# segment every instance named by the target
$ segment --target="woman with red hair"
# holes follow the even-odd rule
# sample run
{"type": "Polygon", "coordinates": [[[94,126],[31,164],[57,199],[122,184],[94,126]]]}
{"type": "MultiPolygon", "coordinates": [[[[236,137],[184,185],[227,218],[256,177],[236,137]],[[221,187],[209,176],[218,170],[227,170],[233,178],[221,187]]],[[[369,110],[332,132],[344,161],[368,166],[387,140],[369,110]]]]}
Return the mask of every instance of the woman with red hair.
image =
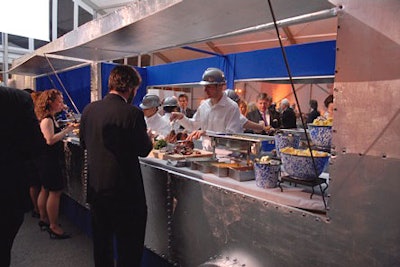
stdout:
{"type": "Polygon", "coordinates": [[[39,168],[42,187],[38,199],[38,204],[40,216],[39,226],[43,230],[47,230],[53,239],[65,239],[70,237],[60,226],[58,222],[59,208],[60,199],[64,183],[62,171],[62,167],[64,162],[63,143],[62,141],[65,136],[74,129],[74,125],[68,125],[62,130],[55,119],[55,115],[64,109],[63,97],[60,91],[53,89],[42,91],[35,102],[35,112],[40,123],[40,127],[47,144],[45,152],[39,160],[39,168]]]}

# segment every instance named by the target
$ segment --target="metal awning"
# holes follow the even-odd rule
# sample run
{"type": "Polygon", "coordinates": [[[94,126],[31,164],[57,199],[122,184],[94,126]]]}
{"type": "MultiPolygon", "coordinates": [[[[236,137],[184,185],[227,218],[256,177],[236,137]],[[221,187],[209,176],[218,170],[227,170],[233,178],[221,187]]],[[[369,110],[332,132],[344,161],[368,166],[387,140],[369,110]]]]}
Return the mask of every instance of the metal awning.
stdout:
{"type": "MultiPolygon", "coordinates": [[[[212,39],[217,36],[273,22],[268,6],[268,2],[264,0],[144,0],[136,1],[129,5],[95,20],[88,22],[77,29],[38,49],[34,52],[15,60],[10,72],[15,74],[34,75],[49,73],[52,68],[39,65],[42,61],[43,56],[47,54],[55,54],[60,56],[59,61],[63,56],[68,63],[55,65],[54,70],[59,71],[68,66],[81,64],[80,60],[99,61],[105,61],[142,54],[150,53],[169,48],[179,47],[212,39]]],[[[332,8],[334,6],[327,0],[272,0],[275,15],[277,20],[281,20],[332,8]]]]}
{"type": "Polygon", "coordinates": [[[14,72],[14,69],[11,73],[32,75],[36,76],[39,75],[51,73],[53,72],[53,68],[56,70],[65,70],[76,67],[85,65],[90,64],[90,61],[82,60],[76,59],[78,58],[68,59],[68,58],[50,55],[44,55],[30,54],[30,57],[26,58],[22,64],[18,65],[18,67],[14,72]]]}

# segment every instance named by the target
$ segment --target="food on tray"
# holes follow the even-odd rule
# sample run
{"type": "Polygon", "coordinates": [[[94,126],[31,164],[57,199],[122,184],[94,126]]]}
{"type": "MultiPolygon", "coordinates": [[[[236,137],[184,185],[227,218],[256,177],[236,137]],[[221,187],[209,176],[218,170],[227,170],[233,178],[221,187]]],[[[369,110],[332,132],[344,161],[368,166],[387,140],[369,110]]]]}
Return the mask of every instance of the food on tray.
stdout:
{"type": "Polygon", "coordinates": [[[238,167],[234,166],[236,167],[230,167],[230,168],[235,170],[238,171],[249,171],[254,169],[254,167],[252,166],[236,166],[238,167]]]}
{"type": "Polygon", "coordinates": [[[79,135],[79,128],[75,129],[72,130],[73,134],[78,135],[79,135]]]}
{"type": "MultiPolygon", "coordinates": [[[[311,155],[311,153],[309,149],[297,149],[290,147],[287,147],[283,148],[279,151],[282,153],[299,156],[306,156],[310,157],[311,155]]],[[[327,157],[329,154],[326,152],[314,150],[312,150],[312,153],[313,157],[327,157]]]]}
{"type": "Polygon", "coordinates": [[[180,132],[176,133],[175,130],[171,130],[171,131],[165,138],[165,140],[169,143],[176,143],[178,141],[186,140],[186,139],[188,136],[189,135],[185,132],[180,132]]]}
{"type": "Polygon", "coordinates": [[[265,164],[275,165],[279,165],[280,163],[280,161],[272,159],[268,156],[263,156],[259,159],[257,158],[255,159],[256,163],[265,164]]]}
{"type": "Polygon", "coordinates": [[[212,165],[218,168],[225,168],[234,167],[238,167],[241,165],[238,163],[213,163],[212,165]]]}
{"type": "Polygon", "coordinates": [[[328,118],[328,119],[322,116],[320,116],[315,119],[314,120],[312,124],[316,126],[332,126],[333,120],[332,118],[328,118]]]}
{"type": "MultiPolygon", "coordinates": [[[[194,153],[194,144],[192,141],[186,140],[182,140],[178,142],[174,145],[173,153],[184,155],[190,155],[194,153]]],[[[196,153],[199,151],[195,152],[196,153]]]]}
{"type": "Polygon", "coordinates": [[[158,150],[162,148],[167,146],[167,141],[163,139],[158,139],[160,140],[157,140],[154,144],[153,148],[157,150],[158,150]]]}

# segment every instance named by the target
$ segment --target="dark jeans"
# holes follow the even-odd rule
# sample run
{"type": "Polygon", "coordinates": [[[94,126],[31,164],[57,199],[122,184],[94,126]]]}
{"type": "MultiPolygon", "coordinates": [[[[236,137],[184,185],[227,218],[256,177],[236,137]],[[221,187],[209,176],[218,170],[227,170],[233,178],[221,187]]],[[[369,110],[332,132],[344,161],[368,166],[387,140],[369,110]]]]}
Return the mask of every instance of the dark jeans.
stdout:
{"type": "Polygon", "coordinates": [[[117,267],[129,267],[140,266],[144,247],[145,225],[146,227],[147,213],[146,206],[139,207],[134,203],[127,203],[127,201],[121,201],[111,197],[97,197],[91,204],[91,210],[93,237],[94,254],[95,264],[96,267],[114,267],[114,258],[113,242],[115,236],[116,244],[116,249],[117,267]]]}
{"type": "Polygon", "coordinates": [[[14,209],[6,208],[2,210],[3,218],[3,223],[0,229],[0,265],[5,267],[10,265],[11,253],[12,246],[16,235],[19,229],[23,222],[24,216],[24,211],[19,209],[14,209]]]}

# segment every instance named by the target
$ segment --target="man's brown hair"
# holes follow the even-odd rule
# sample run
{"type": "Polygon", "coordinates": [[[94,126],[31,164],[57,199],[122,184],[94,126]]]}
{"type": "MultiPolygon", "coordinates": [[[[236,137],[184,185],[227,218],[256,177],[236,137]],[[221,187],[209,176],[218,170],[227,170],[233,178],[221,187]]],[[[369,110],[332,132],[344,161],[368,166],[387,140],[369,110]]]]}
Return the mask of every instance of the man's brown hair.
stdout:
{"type": "Polygon", "coordinates": [[[133,68],[129,66],[125,65],[119,65],[115,67],[114,67],[111,72],[109,77],[108,84],[109,91],[114,90],[121,92],[126,92],[128,91],[139,86],[141,82],[141,77],[137,71],[133,68]]]}

